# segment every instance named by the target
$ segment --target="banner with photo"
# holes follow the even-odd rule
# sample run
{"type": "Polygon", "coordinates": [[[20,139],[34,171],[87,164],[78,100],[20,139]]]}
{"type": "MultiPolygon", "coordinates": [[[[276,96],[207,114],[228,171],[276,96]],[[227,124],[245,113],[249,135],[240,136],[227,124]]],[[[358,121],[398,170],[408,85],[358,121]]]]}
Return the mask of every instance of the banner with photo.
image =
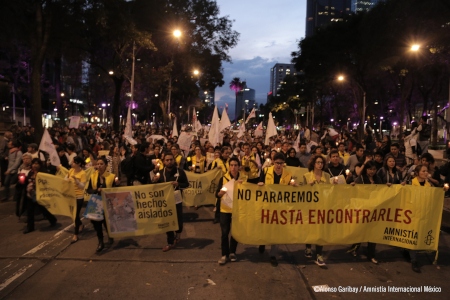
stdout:
{"type": "Polygon", "coordinates": [[[159,234],[169,231],[174,231],[178,230],[178,225],[173,187],[171,183],[163,183],[159,184],[150,184],[144,185],[102,189],[102,196],[104,213],[109,235],[114,238],[135,236],[159,234]]]}
{"type": "Polygon", "coordinates": [[[247,183],[237,184],[234,191],[232,232],[235,239],[241,243],[257,245],[284,244],[317,244],[321,245],[350,244],[361,242],[371,242],[418,250],[437,250],[438,245],[444,195],[443,188],[438,188],[394,185],[390,187],[383,185],[337,185],[325,184],[311,186],[303,185],[298,187],[279,185],[268,185],[260,186],[247,183]]]}
{"type": "Polygon", "coordinates": [[[217,188],[218,183],[221,177],[223,172],[219,169],[215,169],[206,172],[202,174],[198,174],[191,172],[186,172],[189,183],[189,187],[187,189],[183,189],[183,202],[185,206],[197,206],[215,204],[216,202],[215,192],[217,188]]]}
{"type": "Polygon", "coordinates": [[[74,220],[76,215],[76,200],[74,188],[74,184],[71,182],[59,177],[41,172],[36,174],[36,199],[37,203],[45,207],[48,211],[54,215],[58,215],[67,216],[74,220]]]}

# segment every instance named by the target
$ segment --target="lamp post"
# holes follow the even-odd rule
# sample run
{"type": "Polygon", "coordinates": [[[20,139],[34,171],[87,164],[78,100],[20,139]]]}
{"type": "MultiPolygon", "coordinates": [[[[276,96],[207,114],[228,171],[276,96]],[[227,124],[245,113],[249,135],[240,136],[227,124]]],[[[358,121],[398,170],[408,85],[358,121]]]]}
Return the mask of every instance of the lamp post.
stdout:
{"type": "Polygon", "coordinates": [[[382,116],[380,116],[380,137],[382,137],[382,124],[384,117],[382,116]]]}
{"type": "MultiPolygon", "coordinates": [[[[167,114],[168,118],[170,115],[171,96],[172,88],[172,73],[171,71],[169,77],[168,96],[167,114]]],[[[177,29],[173,31],[173,35],[177,40],[178,41],[181,36],[181,31],[177,29]]],[[[171,58],[172,66],[174,61],[174,56],[172,51],[172,60],[171,58]]],[[[170,122],[170,118],[169,117],[169,122],[170,122]]]]}

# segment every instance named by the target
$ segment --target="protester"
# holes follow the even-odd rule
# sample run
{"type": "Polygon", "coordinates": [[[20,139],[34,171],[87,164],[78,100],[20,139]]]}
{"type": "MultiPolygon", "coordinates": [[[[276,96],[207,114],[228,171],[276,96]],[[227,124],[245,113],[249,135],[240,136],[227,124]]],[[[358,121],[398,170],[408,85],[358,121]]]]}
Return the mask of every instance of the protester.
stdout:
{"type": "Polygon", "coordinates": [[[27,207],[27,227],[23,233],[27,234],[35,230],[34,218],[35,214],[36,206],[40,209],[43,215],[50,223],[50,227],[56,226],[57,220],[45,207],[38,204],[36,200],[36,177],[39,172],[43,169],[43,165],[42,161],[38,158],[34,158],[31,162],[31,170],[28,175],[26,179],[27,185],[26,189],[27,193],[25,198],[27,207]]]}
{"type": "MultiPolygon", "coordinates": [[[[285,156],[281,153],[276,153],[273,158],[274,165],[263,170],[259,179],[258,185],[270,184],[293,185],[295,184],[295,182],[291,182],[292,176],[285,168],[283,168],[285,161],[285,156]]],[[[278,245],[271,245],[270,256],[270,262],[272,266],[277,267],[278,263],[276,256],[278,251],[278,245]]],[[[262,253],[266,250],[264,245],[259,245],[259,252],[262,253]]]]}
{"type": "MultiPolygon", "coordinates": [[[[115,186],[119,184],[119,179],[113,174],[107,171],[107,160],[104,155],[97,159],[97,171],[93,172],[89,180],[89,184],[86,190],[87,194],[92,194],[101,195],[102,188],[110,188],[115,186]]],[[[106,221],[105,221],[104,217],[102,221],[91,220],[91,224],[92,223],[97,234],[98,241],[98,245],[95,252],[101,252],[104,248],[103,233],[102,224],[107,231],[106,221]]],[[[109,245],[112,245],[113,239],[109,237],[108,240],[109,245]]]]}
{"type": "Polygon", "coordinates": [[[231,231],[232,213],[231,215],[232,209],[222,199],[225,197],[229,197],[226,190],[223,188],[226,184],[232,180],[234,180],[240,183],[246,181],[246,176],[242,174],[239,170],[240,165],[240,161],[236,157],[232,157],[229,161],[229,172],[225,173],[219,182],[215,193],[217,198],[221,199],[220,204],[220,215],[221,237],[221,244],[222,256],[218,262],[221,266],[222,265],[226,264],[229,259],[232,263],[233,262],[237,261],[236,251],[237,247],[237,242],[230,233],[231,231]]]}
{"type": "Polygon", "coordinates": [[[14,202],[16,202],[16,215],[19,219],[26,211],[27,207],[26,198],[25,200],[26,195],[26,191],[27,183],[26,178],[31,170],[31,164],[32,158],[30,154],[26,153],[22,155],[22,165],[18,169],[18,179],[16,185],[15,184],[14,202]]]}
{"type": "MultiPolygon", "coordinates": [[[[330,175],[324,171],[325,164],[325,160],[322,155],[316,155],[311,158],[308,167],[309,172],[304,175],[304,184],[309,184],[309,185],[330,183],[330,175]]],[[[323,246],[317,244],[315,248],[316,252],[316,258],[315,262],[318,266],[322,267],[326,265],[323,259],[322,252],[323,246]]],[[[309,258],[313,257],[311,248],[311,244],[306,244],[305,257],[309,258]]]]}
{"type": "Polygon", "coordinates": [[[182,204],[182,189],[189,187],[189,183],[186,174],[182,169],[177,167],[173,154],[170,151],[164,154],[163,162],[164,168],[160,171],[156,173],[154,172],[158,170],[153,170],[152,174],[151,183],[157,183],[170,182],[174,188],[176,208],[176,214],[179,228],[176,232],[170,231],[166,233],[167,237],[167,245],[163,247],[162,251],[166,252],[174,248],[180,240],[183,229],[182,204]]]}
{"type": "Polygon", "coordinates": [[[8,151],[7,162],[8,162],[6,171],[4,173],[5,178],[4,181],[4,197],[0,202],[8,201],[10,196],[10,186],[16,183],[18,178],[17,173],[18,169],[21,164],[22,160],[22,153],[19,148],[19,144],[17,140],[9,140],[7,145],[8,147],[8,151]]]}
{"type": "Polygon", "coordinates": [[[84,226],[80,219],[80,212],[83,205],[84,199],[84,191],[87,180],[85,171],[82,169],[85,165],[85,160],[78,156],[73,159],[72,167],[69,171],[68,175],[66,177],[67,180],[73,182],[76,200],[76,213],[74,227],[74,234],[71,243],[74,243],[78,241],[78,237],[79,233],[83,230],[84,226]]]}

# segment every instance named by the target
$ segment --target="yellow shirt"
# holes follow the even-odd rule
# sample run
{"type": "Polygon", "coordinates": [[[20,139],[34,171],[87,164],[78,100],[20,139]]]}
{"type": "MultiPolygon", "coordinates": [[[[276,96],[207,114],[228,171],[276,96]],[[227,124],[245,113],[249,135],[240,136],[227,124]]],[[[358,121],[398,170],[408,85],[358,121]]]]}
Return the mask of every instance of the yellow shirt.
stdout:
{"type": "Polygon", "coordinates": [[[311,184],[312,182],[320,184],[326,183],[330,183],[330,175],[327,173],[323,171],[322,170],[322,175],[320,180],[318,183],[315,176],[314,171],[307,172],[309,173],[304,174],[304,184],[311,184]]]}
{"type": "MultiPolygon", "coordinates": [[[[411,183],[412,186],[422,186],[418,180],[417,177],[413,179],[411,183]]],[[[432,186],[428,180],[426,180],[424,186],[426,187],[430,187],[432,186]]]]}
{"type": "Polygon", "coordinates": [[[72,176],[74,176],[82,183],[86,185],[87,180],[85,171],[83,170],[81,170],[77,173],[76,174],[73,168],[69,170],[68,175],[67,175],[69,180],[72,182],[74,182],[75,192],[76,199],[79,199],[84,198],[84,187],[82,190],[76,183],[73,177],[72,179],[72,176]]]}
{"type": "MultiPolygon", "coordinates": [[[[274,184],[274,167],[272,166],[270,167],[269,167],[264,170],[265,174],[265,184],[274,184]]],[[[287,185],[289,184],[292,177],[292,176],[287,170],[283,168],[279,184],[283,185],[287,185]]]]}

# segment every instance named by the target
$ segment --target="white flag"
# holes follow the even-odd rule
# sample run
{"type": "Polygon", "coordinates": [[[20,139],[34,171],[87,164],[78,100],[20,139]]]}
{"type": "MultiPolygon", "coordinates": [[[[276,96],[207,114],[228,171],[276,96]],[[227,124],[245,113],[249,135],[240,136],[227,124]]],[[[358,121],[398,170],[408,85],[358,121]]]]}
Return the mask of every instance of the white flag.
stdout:
{"type": "Polygon", "coordinates": [[[130,106],[129,105],[128,110],[126,124],[124,135],[125,137],[132,138],[132,129],[131,112],[131,103],[130,106]]]}
{"type": "Polygon", "coordinates": [[[238,138],[242,137],[244,135],[245,131],[245,125],[243,122],[241,125],[240,123],[239,131],[237,135],[238,138]]]}
{"type": "Polygon", "coordinates": [[[172,137],[177,136],[178,138],[179,133],[178,135],[177,124],[176,119],[175,117],[173,124],[172,137]]]}
{"type": "Polygon", "coordinates": [[[192,131],[196,132],[200,129],[196,127],[198,126],[197,124],[197,120],[196,109],[197,108],[193,107],[192,118],[192,131]]]}
{"type": "Polygon", "coordinates": [[[69,128],[79,128],[80,118],[80,116],[72,116],[71,118],[70,116],[70,121],[69,128]]]}
{"type": "Polygon", "coordinates": [[[227,128],[231,126],[231,123],[226,110],[224,107],[222,114],[222,117],[220,121],[220,123],[219,132],[220,132],[227,128]]]}
{"type": "Polygon", "coordinates": [[[53,166],[59,166],[61,165],[59,156],[54,145],[52,140],[47,130],[48,129],[45,129],[39,146],[39,149],[48,153],[50,158],[50,161],[53,166]]]}
{"type": "Polygon", "coordinates": [[[255,137],[259,137],[263,135],[263,122],[262,122],[256,127],[258,128],[256,128],[254,133],[255,137]]]}
{"type": "Polygon", "coordinates": [[[269,118],[267,127],[265,141],[265,145],[269,145],[269,138],[278,134],[277,133],[276,127],[273,120],[272,114],[270,111],[269,116],[269,118]]]}
{"type": "Polygon", "coordinates": [[[217,106],[215,106],[213,116],[209,133],[209,140],[214,147],[218,145],[220,142],[220,137],[219,133],[220,133],[219,129],[220,127],[220,123],[218,115],[217,106]]]}
{"type": "Polygon", "coordinates": [[[251,112],[247,118],[245,122],[246,125],[251,118],[255,118],[256,116],[256,112],[254,107],[251,112]]]}
{"type": "Polygon", "coordinates": [[[297,137],[294,143],[293,149],[294,148],[296,152],[299,152],[299,145],[301,136],[300,134],[301,133],[300,129],[297,137]]]}

